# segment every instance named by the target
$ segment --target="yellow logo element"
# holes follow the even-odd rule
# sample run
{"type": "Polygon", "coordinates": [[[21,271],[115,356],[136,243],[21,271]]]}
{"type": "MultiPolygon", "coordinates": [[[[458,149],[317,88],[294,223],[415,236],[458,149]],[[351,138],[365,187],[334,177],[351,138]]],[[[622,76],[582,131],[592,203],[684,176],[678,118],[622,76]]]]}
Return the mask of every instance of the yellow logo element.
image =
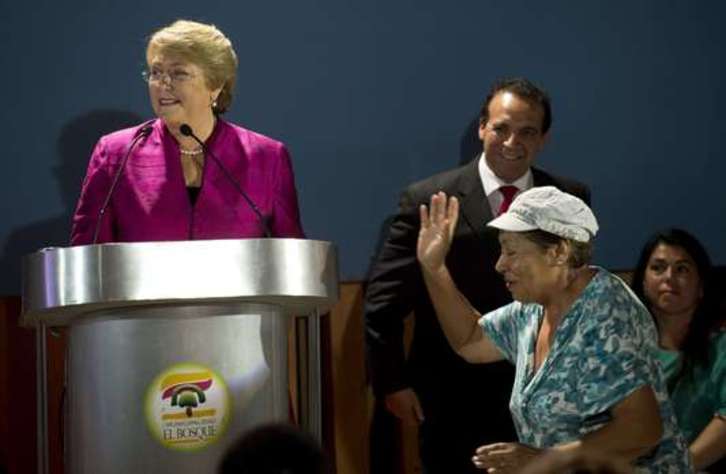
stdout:
{"type": "Polygon", "coordinates": [[[157,376],[147,389],[145,407],[147,425],[154,436],[163,446],[171,449],[188,451],[202,449],[215,441],[225,432],[230,412],[230,398],[226,384],[223,379],[210,369],[202,365],[191,363],[173,365],[157,376]]]}

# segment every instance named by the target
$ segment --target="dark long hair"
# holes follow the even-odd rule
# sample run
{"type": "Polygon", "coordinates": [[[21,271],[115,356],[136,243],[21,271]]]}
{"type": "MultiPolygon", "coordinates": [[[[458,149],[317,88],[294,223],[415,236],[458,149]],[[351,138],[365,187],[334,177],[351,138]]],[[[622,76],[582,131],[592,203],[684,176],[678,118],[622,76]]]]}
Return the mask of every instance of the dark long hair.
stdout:
{"type": "MultiPolygon", "coordinates": [[[[706,366],[709,364],[708,355],[709,339],[711,331],[718,321],[718,311],[716,305],[716,297],[713,287],[713,272],[710,257],[701,243],[691,234],[684,230],[676,228],[668,228],[655,233],[648,240],[641,251],[639,259],[633,275],[632,288],[636,294],[652,313],[651,303],[646,299],[644,292],[644,278],[648,262],[653,252],[660,243],[681,248],[692,258],[696,266],[703,291],[703,296],[696,309],[691,319],[687,333],[680,348],[684,357],[681,369],[676,377],[676,381],[692,371],[696,365],[706,366]]],[[[654,316],[655,321],[657,326],[657,320],[654,316]]]]}

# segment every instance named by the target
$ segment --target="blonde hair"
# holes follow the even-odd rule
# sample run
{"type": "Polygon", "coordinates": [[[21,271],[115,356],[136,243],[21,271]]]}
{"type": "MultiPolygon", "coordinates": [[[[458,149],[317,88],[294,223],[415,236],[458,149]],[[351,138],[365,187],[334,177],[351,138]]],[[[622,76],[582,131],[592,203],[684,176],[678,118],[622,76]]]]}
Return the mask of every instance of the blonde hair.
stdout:
{"type": "Polygon", "coordinates": [[[204,73],[206,85],[211,89],[222,89],[212,108],[215,113],[220,114],[227,111],[232,101],[236,78],[238,62],[236,54],[229,39],[215,26],[188,20],[178,20],[173,23],[154,32],[149,39],[146,52],[148,60],[152,52],[158,52],[164,55],[175,57],[194,64],[200,67],[204,73]]]}

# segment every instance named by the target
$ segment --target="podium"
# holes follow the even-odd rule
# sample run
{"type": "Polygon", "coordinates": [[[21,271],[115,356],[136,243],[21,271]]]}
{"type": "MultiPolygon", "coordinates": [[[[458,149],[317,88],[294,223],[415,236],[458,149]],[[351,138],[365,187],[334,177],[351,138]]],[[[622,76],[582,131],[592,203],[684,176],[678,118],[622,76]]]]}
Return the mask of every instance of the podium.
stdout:
{"type": "Polygon", "coordinates": [[[68,350],[66,359],[65,436],[66,472],[74,474],[169,472],[186,473],[214,472],[225,451],[244,431],[261,423],[289,419],[287,336],[289,317],[308,314],[311,381],[305,399],[310,400],[307,429],[319,436],[319,349],[317,315],[331,307],[338,299],[337,263],[334,245],[327,242],[293,239],[248,239],[166,242],[120,243],[45,249],[29,255],[24,259],[22,324],[38,326],[39,394],[39,473],[47,472],[47,418],[45,410],[45,328],[68,326],[68,350]]]}

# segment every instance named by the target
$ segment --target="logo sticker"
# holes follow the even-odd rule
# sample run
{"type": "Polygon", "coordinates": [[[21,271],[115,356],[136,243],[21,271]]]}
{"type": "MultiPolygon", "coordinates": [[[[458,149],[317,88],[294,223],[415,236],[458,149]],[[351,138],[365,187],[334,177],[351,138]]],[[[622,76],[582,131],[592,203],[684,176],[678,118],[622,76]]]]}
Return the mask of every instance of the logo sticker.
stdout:
{"type": "Polygon", "coordinates": [[[152,434],[164,446],[170,449],[188,451],[202,449],[217,440],[225,432],[230,412],[230,399],[227,386],[223,379],[212,370],[202,365],[191,363],[173,365],[157,376],[148,388],[145,401],[146,420],[152,434]]]}

